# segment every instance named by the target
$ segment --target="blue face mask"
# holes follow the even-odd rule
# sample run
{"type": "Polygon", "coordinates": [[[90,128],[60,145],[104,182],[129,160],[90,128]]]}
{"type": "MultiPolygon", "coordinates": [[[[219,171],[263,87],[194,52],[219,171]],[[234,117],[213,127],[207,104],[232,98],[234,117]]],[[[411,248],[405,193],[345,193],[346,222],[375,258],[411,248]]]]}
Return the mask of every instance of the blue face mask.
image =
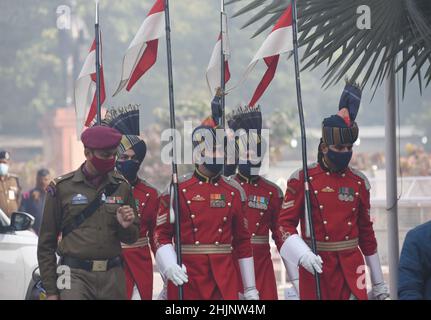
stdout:
{"type": "Polygon", "coordinates": [[[337,172],[339,172],[343,171],[347,168],[352,157],[352,151],[346,152],[337,152],[330,149],[328,149],[328,151],[326,155],[331,162],[334,166],[337,172]]]}
{"type": "Polygon", "coordinates": [[[235,174],[236,173],[237,165],[235,164],[226,164],[225,169],[224,167],[224,172],[223,174],[227,177],[235,174]]]}
{"type": "Polygon", "coordinates": [[[259,171],[258,169],[261,167],[261,163],[255,164],[253,164],[249,161],[247,161],[247,163],[238,165],[238,169],[241,174],[247,177],[253,176],[251,175],[257,176],[259,171]]]}
{"type": "Polygon", "coordinates": [[[8,165],[4,163],[0,163],[0,176],[6,176],[8,173],[9,166],[8,165]]]}
{"type": "Polygon", "coordinates": [[[210,172],[214,174],[218,174],[222,171],[224,163],[223,162],[225,161],[221,158],[213,158],[212,163],[204,163],[205,168],[209,170],[210,172]]]}
{"type": "Polygon", "coordinates": [[[125,161],[117,161],[116,163],[116,167],[119,172],[131,183],[135,182],[137,178],[137,174],[139,170],[140,166],[140,163],[133,160],[127,160],[125,161]]]}

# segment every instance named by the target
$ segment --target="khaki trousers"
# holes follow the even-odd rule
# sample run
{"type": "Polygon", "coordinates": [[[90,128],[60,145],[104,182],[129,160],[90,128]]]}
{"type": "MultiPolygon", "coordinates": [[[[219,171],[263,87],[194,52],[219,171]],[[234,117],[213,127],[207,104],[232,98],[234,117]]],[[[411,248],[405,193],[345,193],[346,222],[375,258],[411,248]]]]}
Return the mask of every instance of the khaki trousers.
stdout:
{"type": "Polygon", "coordinates": [[[70,289],[66,289],[60,290],[60,300],[126,300],[126,292],[125,275],[122,267],[119,266],[111,269],[105,272],[90,272],[85,270],[72,268],[70,274],[71,274],[70,289]]]}

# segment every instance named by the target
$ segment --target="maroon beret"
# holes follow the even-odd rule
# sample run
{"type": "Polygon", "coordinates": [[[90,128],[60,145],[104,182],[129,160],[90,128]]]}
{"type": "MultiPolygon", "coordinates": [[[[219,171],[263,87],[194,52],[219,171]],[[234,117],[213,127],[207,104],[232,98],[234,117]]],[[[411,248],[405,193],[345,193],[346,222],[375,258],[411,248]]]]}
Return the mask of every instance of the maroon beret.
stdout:
{"type": "Polygon", "coordinates": [[[85,147],[92,149],[110,149],[117,148],[121,142],[122,136],[120,132],[113,128],[105,126],[96,126],[89,128],[84,131],[81,136],[81,140],[85,147]]]}

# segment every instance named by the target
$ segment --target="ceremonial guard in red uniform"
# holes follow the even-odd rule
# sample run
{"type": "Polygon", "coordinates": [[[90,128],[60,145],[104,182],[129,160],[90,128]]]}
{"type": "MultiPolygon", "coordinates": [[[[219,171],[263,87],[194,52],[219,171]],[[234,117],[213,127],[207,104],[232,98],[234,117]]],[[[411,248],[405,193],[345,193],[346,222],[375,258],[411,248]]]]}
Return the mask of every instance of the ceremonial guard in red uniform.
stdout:
{"type": "Polygon", "coordinates": [[[262,127],[262,116],[259,108],[252,108],[244,107],[237,110],[230,116],[228,122],[229,126],[239,137],[237,143],[239,152],[241,148],[248,159],[239,159],[238,171],[233,178],[239,183],[246,193],[246,197],[245,210],[251,236],[256,277],[256,285],[261,300],[278,300],[277,288],[274,270],[271,258],[269,239],[269,231],[271,231],[274,240],[280,248],[282,244],[281,239],[277,237],[276,226],[278,217],[283,199],[283,194],[281,189],[275,184],[259,175],[260,168],[265,150],[264,146],[266,145],[262,139],[261,131],[262,127]],[[248,142],[254,140],[253,143],[248,142]]]}
{"type": "Polygon", "coordinates": [[[140,236],[137,242],[130,245],[122,244],[122,252],[124,263],[124,267],[126,278],[126,289],[128,299],[132,299],[151,300],[153,293],[153,264],[151,256],[150,247],[154,250],[153,241],[153,233],[155,226],[157,212],[159,204],[159,194],[158,190],[144,179],[137,174],[146,155],[146,145],[144,141],[139,138],[139,110],[135,107],[117,109],[111,109],[108,113],[104,121],[124,134],[118,149],[118,155],[116,165],[117,170],[128,180],[132,187],[134,197],[140,220],[140,236]]]}
{"type": "Polygon", "coordinates": [[[244,191],[237,182],[221,175],[223,164],[223,142],[214,143],[216,139],[215,122],[212,118],[208,118],[202,126],[196,128],[193,132],[193,141],[195,148],[198,143],[200,148],[195,155],[196,168],[194,172],[182,178],[179,184],[179,204],[183,267],[178,265],[173,245],[174,226],[171,222],[172,217],[170,213],[170,198],[168,193],[162,195],[159,208],[155,233],[156,260],[160,270],[169,281],[168,286],[168,299],[177,299],[178,289],[173,285],[183,285],[185,299],[200,300],[217,300],[224,299],[235,300],[239,298],[241,279],[244,289],[244,298],[248,300],[257,300],[259,296],[255,286],[254,268],[248,223],[243,208],[246,200],[244,191]],[[239,260],[240,274],[235,266],[236,260],[232,251],[239,260]],[[204,153],[205,157],[197,159],[204,153]]]}
{"type": "Polygon", "coordinates": [[[342,300],[347,299],[367,300],[364,256],[370,270],[373,296],[377,299],[388,299],[388,288],[384,281],[377,251],[377,244],[370,215],[370,183],[364,174],[348,166],[352,155],[352,147],[358,136],[359,130],[355,120],[359,108],[361,92],[355,85],[347,84],[341,98],[338,114],[323,120],[322,138],[318,153],[318,163],[309,166],[309,183],[313,224],[317,247],[317,255],[313,254],[310,248],[310,240],[306,231],[308,226],[304,212],[304,176],[302,170],[295,172],[288,181],[279,221],[279,235],[285,240],[280,252],[285,259],[299,266],[299,291],[301,299],[316,299],[316,290],[314,272],[320,273],[322,299],[342,300]],[[301,221],[301,238],[298,234],[297,227],[301,221]]]}

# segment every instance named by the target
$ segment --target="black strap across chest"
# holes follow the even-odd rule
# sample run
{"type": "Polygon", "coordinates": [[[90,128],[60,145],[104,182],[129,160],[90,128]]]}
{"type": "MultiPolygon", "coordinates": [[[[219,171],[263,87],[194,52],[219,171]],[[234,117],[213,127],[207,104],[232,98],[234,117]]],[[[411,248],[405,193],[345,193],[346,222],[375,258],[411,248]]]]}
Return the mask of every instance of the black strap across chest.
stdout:
{"type": "Polygon", "coordinates": [[[108,184],[87,207],[84,208],[79,214],[74,217],[70,223],[65,226],[62,231],[62,237],[63,239],[74,230],[80,226],[84,221],[93,215],[96,211],[104,202],[102,198],[104,194],[107,198],[108,197],[115,193],[118,188],[120,184],[108,184]]]}

